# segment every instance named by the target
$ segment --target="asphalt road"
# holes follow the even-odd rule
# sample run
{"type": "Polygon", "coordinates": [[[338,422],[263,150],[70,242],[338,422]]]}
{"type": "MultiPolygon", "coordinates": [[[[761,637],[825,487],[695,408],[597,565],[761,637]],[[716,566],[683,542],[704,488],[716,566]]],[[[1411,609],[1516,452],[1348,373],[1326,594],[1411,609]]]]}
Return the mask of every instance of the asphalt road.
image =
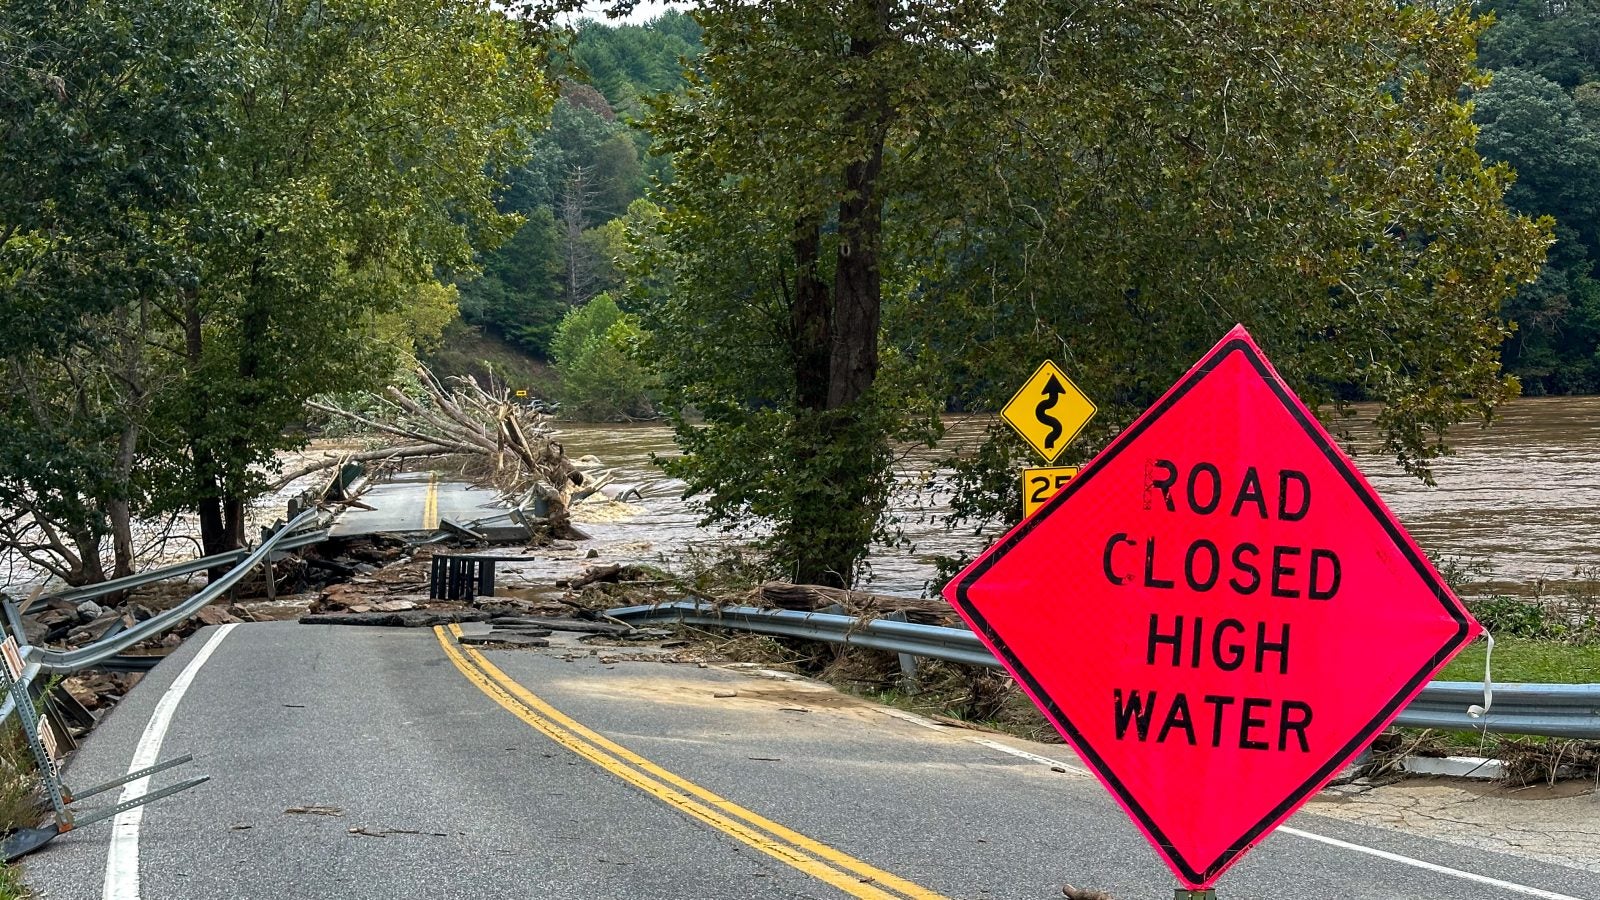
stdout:
{"type": "Polygon", "coordinates": [[[465,521],[504,510],[494,503],[495,493],[478,488],[449,474],[435,471],[402,472],[374,485],[360,497],[361,503],[372,508],[351,507],[342,513],[332,528],[333,536],[349,536],[382,532],[433,531],[442,517],[465,521]]]}
{"type": "MultiPolygon", "coordinates": [[[[172,714],[163,757],[190,750],[211,782],[148,807],[138,832],[137,884],[106,874],[114,827],[103,823],[63,836],[26,862],[25,875],[43,898],[391,898],[395,897],[694,898],[908,897],[1059,898],[1064,882],[1106,891],[1119,900],[1168,900],[1173,880],[1098,784],[1074,770],[1066,749],[923,725],[829,689],[717,668],[620,658],[629,652],[580,646],[469,653],[431,631],[345,628],[280,623],[203,631],[150,674],[85,744],[66,774],[80,785],[124,771],[158,704],[198,652],[211,651],[172,714]]],[[[1389,858],[1279,832],[1223,877],[1222,899],[1315,897],[1452,900],[1536,897],[1600,900],[1600,875],[1336,821],[1307,812],[1290,821],[1294,828],[1386,854],[1389,858]],[[1468,878],[1472,873],[1520,886],[1519,890],[1468,878]]],[[[158,775],[157,787],[187,773],[158,775]]]]}

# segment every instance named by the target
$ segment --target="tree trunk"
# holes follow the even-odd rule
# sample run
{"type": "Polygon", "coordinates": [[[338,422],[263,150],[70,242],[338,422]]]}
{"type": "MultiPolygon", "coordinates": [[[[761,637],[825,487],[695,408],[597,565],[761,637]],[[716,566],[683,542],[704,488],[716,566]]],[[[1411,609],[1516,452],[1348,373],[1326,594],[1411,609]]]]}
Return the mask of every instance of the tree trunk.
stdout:
{"type": "Polygon", "coordinates": [[[823,430],[829,393],[832,332],[829,286],[819,274],[821,226],[815,219],[798,222],[792,244],[796,267],[791,302],[791,360],[794,372],[796,409],[789,439],[794,461],[791,544],[795,580],[842,586],[849,577],[840,575],[839,556],[830,545],[829,535],[837,532],[832,524],[840,512],[830,491],[828,475],[817,466],[828,440],[823,430]]]}
{"type": "Polygon", "coordinates": [[[796,383],[796,404],[802,410],[819,411],[827,406],[830,379],[831,329],[828,289],[817,269],[820,258],[820,222],[809,220],[798,223],[792,245],[796,266],[791,313],[791,351],[796,383]]]}
{"type": "MultiPolygon", "coordinates": [[[[200,524],[202,553],[205,557],[229,551],[222,509],[221,489],[217,477],[217,462],[205,439],[210,423],[206,421],[210,405],[209,389],[197,383],[193,388],[196,394],[195,411],[189,423],[189,437],[197,512],[200,524]]],[[[194,371],[199,371],[204,351],[202,325],[197,299],[191,295],[185,299],[185,330],[186,356],[194,371]]],[[[226,573],[228,566],[208,569],[208,578],[215,579],[226,573]]]]}
{"type": "MultiPolygon", "coordinates": [[[[796,551],[795,581],[845,589],[853,583],[856,568],[867,552],[881,508],[881,448],[887,438],[879,432],[862,401],[875,382],[879,366],[878,338],[881,319],[881,275],[879,262],[882,225],[881,179],[884,148],[891,113],[882,94],[868,83],[847,101],[846,126],[863,139],[862,156],[845,164],[844,195],[838,206],[838,235],[831,309],[827,318],[829,349],[826,401],[811,427],[809,451],[826,464],[811,466],[806,478],[816,481],[797,491],[797,503],[791,538],[796,551]]],[[[889,5],[883,0],[863,0],[855,6],[849,54],[861,69],[888,39],[889,5]]],[[[797,368],[797,388],[806,385],[797,368]]]]}
{"type": "Polygon", "coordinates": [[[224,522],[226,538],[230,549],[235,549],[246,545],[245,531],[247,507],[243,498],[230,493],[225,495],[223,503],[224,522]]]}
{"type": "Polygon", "coordinates": [[[882,208],[878,184],[881,173],[884,144],[882,114],[868,126],[876,133],[867,158],[851,163],[846,170],[846,198],[839,206],[839,242],[834,291],[833,339],[830,366],[828,409],[838,409],[857,401],[873,385],[879,366],[878,339],[881,317],[881,275],[879,262],[881,238],[882,208]]]}
{"type": "Polygon", "coordinates": [[[76,582],[71,578],[67,579],[69,584],[80,585],[97,584],[108,580],[100,557],[101,535],[88,528],[70,531],[70,536],[76,548],[79,561],[76,582]]]}
{"type": "Polygon", "coordinates": [[[120,440],[115,465],[115,471],[122,494],[106,503],[106,511],[112,534],[114,567],[113,578],[121,578],[133,573],[134,549],[131,531],[131,506],[127,494],[135,460],[140,429],[138,425],[130,423],[125,427],[120,440]]]}

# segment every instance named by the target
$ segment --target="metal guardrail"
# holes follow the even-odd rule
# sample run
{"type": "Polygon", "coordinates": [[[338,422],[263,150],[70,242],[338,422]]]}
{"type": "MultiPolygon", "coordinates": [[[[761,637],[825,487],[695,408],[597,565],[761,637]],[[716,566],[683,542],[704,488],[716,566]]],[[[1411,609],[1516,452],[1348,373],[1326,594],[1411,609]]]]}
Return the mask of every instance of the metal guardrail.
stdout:
{"type": "Polygon", "coordinates": [[[241,550],[204,558],[60,594],[55,598],[77,601],[231,563],[232,567],[186,600],[128,628],[114,629],[95,642],[75,649],[57,650],[27,644],[20,611],[10,600],[0,600],[9,634],[0,643],[0,690],[5,696],[0,708],[0,722],[15,713],[38,766],[42,786],[54,812],[54,822],[39,827],[18,829],[0,842],[0,852],[8,862],[45,845],[58,835],[204,783],[208,776],[199,776],[98,809],[74,808],[79,801],[191,761],[189,754],[171,759],[76,794],[61,781],[54,725],[35,711],[31,688],[41,675],[73,672],[96,665],[129,665],[117,655],[133,645],[182,623],[227,591],[276,552],[313,543],[326,537],[326,531],[297,533],[302,527],[319,523],[321,511],[313,507],[300,513],[251,551],[241,550]]]}
{"type": "Polygon", "coordinates": [[[297,529],[317,521],[320,512],[314,508],[301,513],[240,560],[225,574],[213,580],[203,589],[182,602],[127,629],[80,648],[58,651],[36,646],[27,646],[22,649],[30,672],[37,666],[39,671],[47,673],[71,673],[97,664],[148,638],[161,633],[190,618],[230,589],[279,548],[297,529]]]}
{"type": "MultiPolygon", "coordinates": [[[[167,579],[193,574],[213,568],[236,564],[247,558],[252,551],[246,548],[191,560],[119,578],[43,596],[34,602],[43,603],[59,599],[75,603],[116,592],[135,588],[167,579]]],[[[274,548],[278,553],[315,544],[327,539],[329,535],[327,528],[285,536],[274,548]]],[[[305,517],[303,513],[277,533],[281,535],[292,529],[294,523],[305,517]]]]}
{"type": "MultiPolygon", "coordinates": [[[[26,644],[16,606],[4,602],[8,629],[23,642],[19,649],[26,667],[17,681],[28,684],[41,674],[70,673],[106,662],[131,646],[173,627],[193,616],[244,578],[252,569],[275,553],[315,543],[326,538],[326,531],[297,532],[305,526],[317,522],[320,512],[315,508],[305,510],[252,550],[240,550],[196,560],[61,594],[54,597],[79,600],[205,569],[231,561],[235,563],[229,571],[183,602],[127,629],[116,632],[86,646],[69,650],[55,650],[26,644]]],[[[9,717],[16,707],[8,695],[0,705],[0,722],[9,717]]]]}
{"type": "MultiPolygon", "coordinates": [[[[607,615],[630,623],[669,622],[726,628],[862,647],[991,668],[1002,667],[970,630],[881,619],[865,620],[846,615],[737,606],[719,608],[705,601],[684,601],[612,610],[607,615]]],[[[1407,727],[1600,740],[1600,684],[1494,684],[1491,711],[1480,717],[1470,716],[1467,707],[1483,703],[1484,691],[1482,682],[1431,682],[1394,722],[1407,727]]]]}

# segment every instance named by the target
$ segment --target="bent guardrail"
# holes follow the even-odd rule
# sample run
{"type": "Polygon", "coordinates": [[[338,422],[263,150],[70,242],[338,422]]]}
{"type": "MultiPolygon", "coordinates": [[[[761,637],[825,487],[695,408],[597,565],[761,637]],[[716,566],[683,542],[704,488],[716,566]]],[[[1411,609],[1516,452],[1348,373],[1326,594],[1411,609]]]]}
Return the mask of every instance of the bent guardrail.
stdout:
{"type": "Polygon", "coordinates": [[[303,526],[318,524],[320,511],[314,508],[303,511],[255,548],[200,559],[56,595],[67,599],[81,600],[234,562],[233,567],[186,600],[131,627],[76,649],[56,650],[28,644],[18,609],[8,600],[2,601],[9,633],[0,644],[0,691],[6,695],[0,709],[0,722],[15,713],[35,758],[46,796],[55,814],[50,825],[16,830],[0,844],[0,851],[8,861],[42,847],[56,836],[203,783],[208,776],[199,776],[98,809],[74,809],[74,803],[191,761],[188,754],[128,774],[110,782],[75,793],[62,782],[58,762],[60,754],[53,724],[35,711],[31,687],[41,674],[69,673],[110,661],[123,650],[180,624],[226,592],[274,553],[314,543],[327,537],[325,531],[298,533],[303,526]]]}
{"type": "MultiPolygon", "coordinates": [[[[183,602],[131,627],[79,648],[60,651],[28,644],[16,606],[8,601],[3,604],[8,628],[17,638],[24,668],[18,680],[29,683],[40,674],[67,674],[102,663],[133,645],[178,625],[229,590],[272,553],[309,545],[326,538],[326,531],[301,532],[302,527],[318,522],[319,510],[307,509],[251,550],[240,550],[188,562],[56,595],[80,600],[214,567],[231,561],[235,563],[229,571],[183,602]]],[[[0,707],[0,722],[9,717],[15,707],[8,696],[0,707]]]]}
{"type": "MultiPolygon", "coordinates": [[[[1000,664],[970,630],[881,619],[865,620],[847,615],[738,606],[719,607],[703,601],[690,600],[608,611],[609,616],[628,622],[669,622],[726,628],[862,647],[977,666],[1000,668],[1000,664]]],[[[1494,684],[1492,705],[1486,714],[1474,718],[1467,709],[1484,701],[1482,682],[1431,682],[1395,720],[1396,725],[1447,730],[1548,736],[1581,739],[1600,739],[1600,684],[1494,684]]]]}
{"type": "MultiPolygon", "coordinates": [[[[248,547],[236,550],[186,561],[102,582],[45,595],[35,602],[66,601],[75,603],[112,593],[140,587],[163,580],[193,574],[226,565],[234,565],[246,559],[252,552],[248,547]]],[[[284,536],[274,548],[277,553],[315,544],[327,539],[329,535],[327,528],[284,536]]],[[[286,526],[276,534],[290,530],[290,526],[286,526]]],[[[299,516],[290,522],[300,521],[299,516]]]]}

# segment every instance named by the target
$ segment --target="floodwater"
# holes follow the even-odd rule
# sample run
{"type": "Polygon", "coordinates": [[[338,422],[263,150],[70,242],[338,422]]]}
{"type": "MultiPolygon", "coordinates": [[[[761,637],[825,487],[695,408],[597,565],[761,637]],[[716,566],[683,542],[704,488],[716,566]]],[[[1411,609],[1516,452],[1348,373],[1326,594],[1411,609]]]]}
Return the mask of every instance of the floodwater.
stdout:
{"type": "MultiPolygon", "coordinates": [[[[1378,453],[1372,431],[1361,424],[1373,411],[1359,406],[1352,431],[1358,465],[1437,565],[1472,570],[1466,593],[1506,593],[1525,596],[1566,591],[1581,583],[1593,589],[1600,576],[1600,397],[1520,399],[1508,405],[1492,427],[1461,426],[1451,435],[1456,454],[1435,463],[1436,487],[1427,486],[1378,453]]],[[[698,526],[699,513],[681,498],[683,484],[664,477],[651,461],[652,455],[674,455],[670,429],[662,425],[566,425],[560,428],[569,455],[593,454],[615,469],[619,482],[640,485],[643,498],[585,522],[582,527],[606,549],[606,557],[654,562],[682,571],[685,557],[697,554],[707,559],[732,538],[698,526]]],[[[997,535],[947,530],[941,520],[948,507],[937,462],[951,451],[977,444],[989,420],[975,416],[949,419],[949,433],[939,450],[911,450],[901,462],[902,489],[892,504],[905,540],[897,546],[873,548],[865,588],[884,593],[920,595],[931,588],[936,555],[975,554],[997,535]]]]}
{"type": "MultiPolygon", "coordinates": [[[[1375,452],[1376,438],[1361,424],[1374,410],[1358,407],[1353,430],[1359,466],[1438,566],[1473,570],[1464,593],[1504,593],[1523,596],[1600,591],[1600,397],[1522,399],[1509,404],[1492,428],[1460,427],[1451,437],[1457,453],[1436,463],[1437,487],[1427,487],[1375,452]]],[[[615,471],[619,483],[638,485],[641,499],[624,504],[580,505],[574,515],[608,560],[648,562],[684,574],[741,537],[699,527],[700,512],[682,498],[683,483],[664,477],[651,458],[676,454],[667,425],[560,425],[561,439],[569,456],[594,455],[615,471]]],[[[920,595],[937,588],[934,561],[938,556],[974,555],[998,535],[945,528],[948,498],[940,462],[951,453],[978,445],[990,418],[951,417],[940,449],[910,449],[898,463],[902,487],[891,503],[903,539],[894,546],[873,548],[864,587],[881,593],[920,595]]],[[[142,523],[139,536],[152,566],[197,554],[192,516],[169,522],[142,523]]],[[[24,594],[39,582],[39,573],[15,558],[0,557],[0,590],[24,594]]],[[[300,487],[290,486],[255,503],[252,512],[262,525],[282,516],[283,504],[300,487]]],[[[530,568],[528,575],[541,583],[570,575],[586,547],[573,557],[530,568]]]]}

